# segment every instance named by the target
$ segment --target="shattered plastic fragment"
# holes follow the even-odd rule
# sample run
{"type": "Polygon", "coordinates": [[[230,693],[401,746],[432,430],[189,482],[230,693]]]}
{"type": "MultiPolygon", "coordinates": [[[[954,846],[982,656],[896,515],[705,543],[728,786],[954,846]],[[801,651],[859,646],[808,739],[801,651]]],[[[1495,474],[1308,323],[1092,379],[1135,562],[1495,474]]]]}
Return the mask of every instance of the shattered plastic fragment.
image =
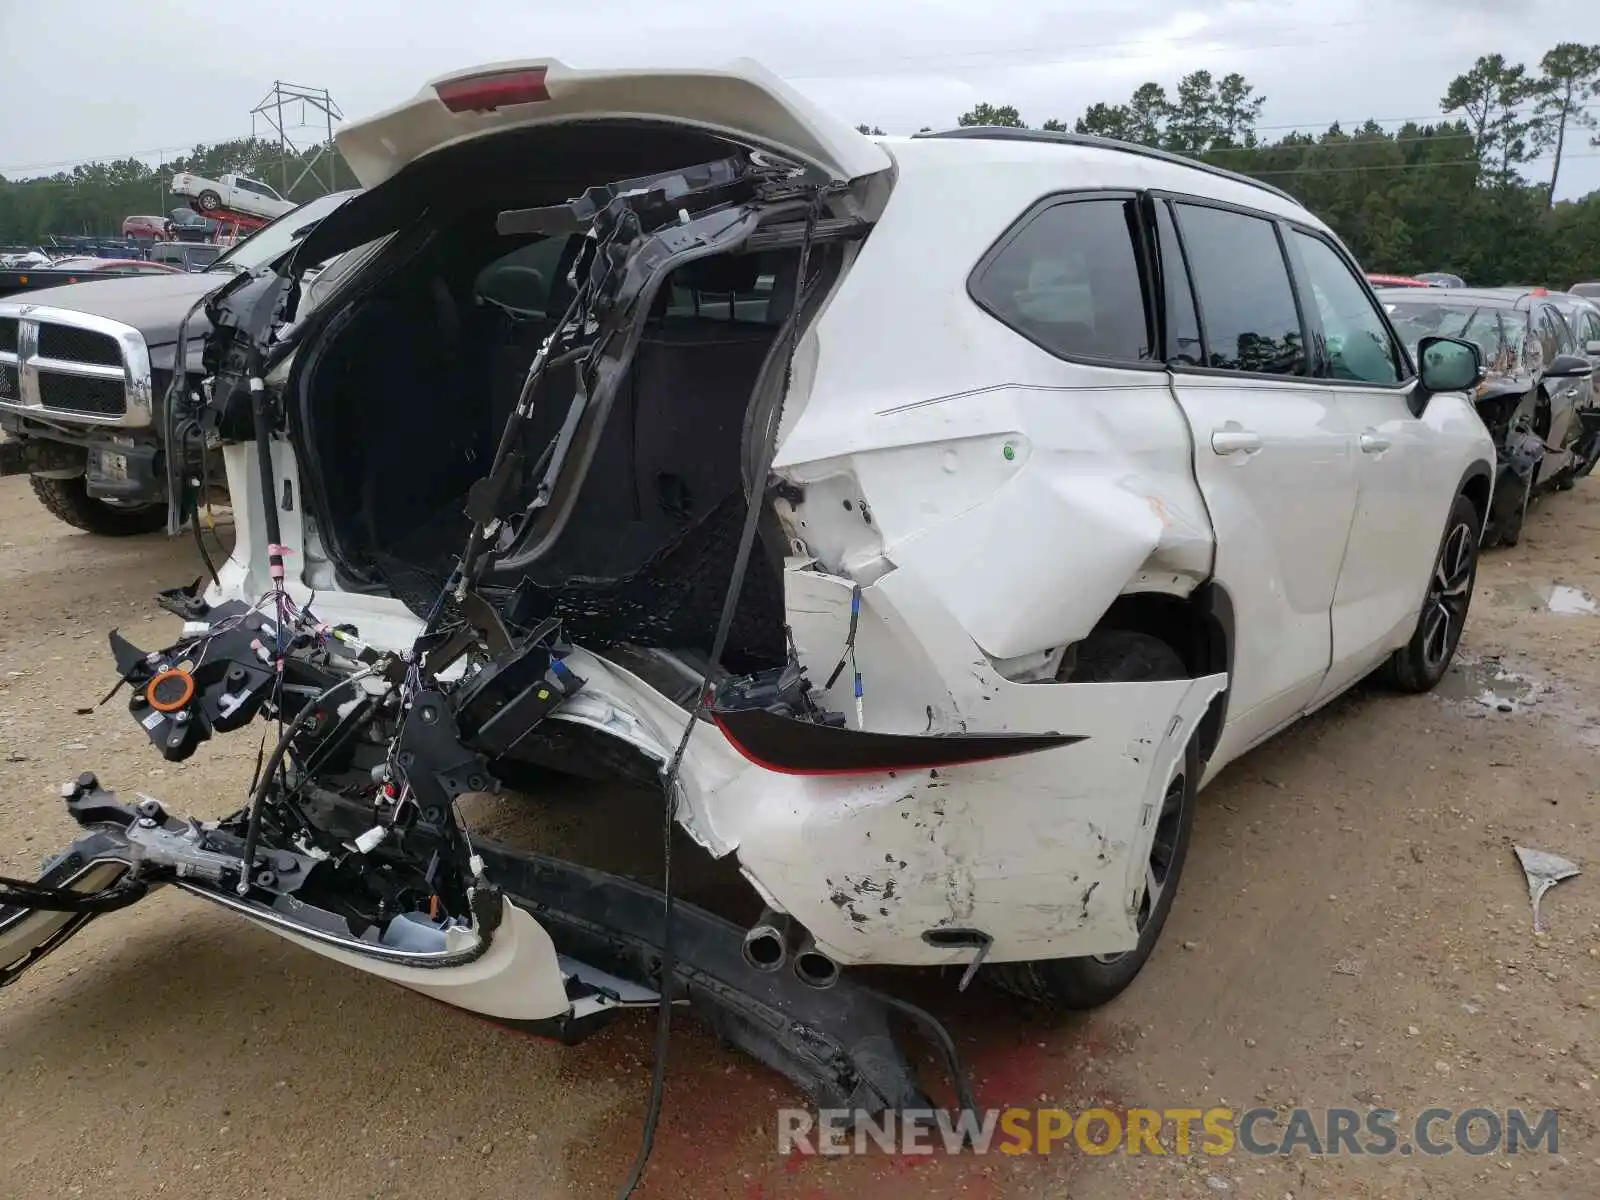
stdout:
{"type": "Polygon", "coordinates": [[[1536,933],[1543,930],[1540,914],[1540,903],[1543,895],[1557,883],[1580,874],[1580,869],[1575,863],[1551,853],[1514,844],[1514,849],[1526,876],[1533,912],[1533,928],[1536,933]]]}

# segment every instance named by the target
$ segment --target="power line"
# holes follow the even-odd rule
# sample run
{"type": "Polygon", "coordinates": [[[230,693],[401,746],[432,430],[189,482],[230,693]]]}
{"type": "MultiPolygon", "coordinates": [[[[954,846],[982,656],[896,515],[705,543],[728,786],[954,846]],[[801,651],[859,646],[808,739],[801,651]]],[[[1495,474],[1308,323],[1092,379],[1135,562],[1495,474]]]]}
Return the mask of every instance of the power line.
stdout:
{"type": "MultiPolygon", "coordinates": [[[[855,69],[880,67],[888,61],[915,64],[960,63],[970,60],[994,60],[992,65],[1068,65],[1104,62],[1106,51],[1131,50],[1165,42],[1197,43],[1207,38],[1208,30],[1203,28],[1189,33],[1097,42],[1074,42],[1071,50],[1095,52],[1078,56],[1040,47],[1034,44],[969,48],[944,52],[920,52],[908,54],[875,54],[869,57],[824,60],[803,71],[782,73],[789,80],[808,80],[842,78],[855,69]]],[[[1317,30],[1370,28],[1380,25],[1390,36],[1404,36],[1407,32],[1425,33],[1436,29],[1436,25],[1424,24],[1413,30],[1398,28],[1392,20],[1374,18],[1317,23],[1317,30]]],[[[1336,43],[1344,39],[1299,37],[1289,42],[1260,43],[1250,46],[1230,47],[1231,54],[1336,43]]]]}
{"type": "MultiPolygon", "coordinates": [[[[53,168],[57,169],[127,160],[137,160],[160,156],[165,160],[165,156],[180,157],[193,155],[196,143],[169,145],[139,150],[79,156],[71,159],[30,163],[0,164],[0,174],[53,168]]],[[[271,141],[251,132],[241,132],[232,136],[199,143],[205,149],[237,141],[271,141]]],[[[315,127],[314,123],[288,127],[292,132],[315,127]]]]}
{"type": "MultiPolygon", "coordinates": [[[[1465,118],[1447,113],[1441,112],[1423,116],[1383,118],[1363,118],[1358,122],[1346,122],[1339,120],[1328,122],[1326,126],[1352,124],[1358,128],[1370,121],[1375,124],[1382,125],[1387,123],[1416,124],[1439,122],[1452,123],[1465,120],[1465,118]]],[[[1293,122],[1295,123],[1259,125],[1253,126],[1256,131],[1300,130],[1314,124],[1309,122],[1293,122]]],[[[1572,112],[1600,112],[1600,102],[1590,104],[1573,106],[1572,112]]]]}
{"type": "MultiPolygon", "coordinates": [[[[1233,169],[1253,177],[1273,177],[1291,175],[1342,173],[1363,173],[1385,171],[1423,170],[1453,168],[1478,168],[1482,165],[1475,159],[1465,159],[1434,162],[1323,167],[1315,165],[1304,165],[1295,168],[1266,171],[1255,170],[1245,166],[1238,166],[1233,169]]],[[[1600,152],[1563,154],[1563,163],[1573,159],[1600,158],[1600,152]]]]}

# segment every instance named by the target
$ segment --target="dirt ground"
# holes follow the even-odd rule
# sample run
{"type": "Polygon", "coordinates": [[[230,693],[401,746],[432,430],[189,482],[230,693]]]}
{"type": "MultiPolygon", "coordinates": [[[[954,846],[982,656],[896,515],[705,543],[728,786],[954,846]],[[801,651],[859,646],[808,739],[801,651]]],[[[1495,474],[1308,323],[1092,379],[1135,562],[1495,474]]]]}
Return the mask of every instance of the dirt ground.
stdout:
{"type": "MultiPolygon", "coordinates": [[[[1485,557],[1460,665],[1432,697],[1359,690],[1234,765],[1203,795],[1192,850],[1172,918],[1153,962],[1124,998],[1089,1017],[1051,1018],[977,986],[959,998],[941,980],[910,983],[950,1023],[985,1104],[1129,1107],[1386,1106],[1408,1121],[1428,1106],[1557,1109],[1560,1154],[1362,1158],[1083,1155],[779,1159],[775,1109],[801,1102],[784,1080],[719,1047],[686,1020],[675,1025],[664,1120],[643,1196],[817,1200],[832,1197],[1329,1197],[1599,1196],[1600,851],[1595,760],[1600,747],[1600,616],[1549,611],[1552,583],[1600,593],[1600,480],[1537,505],[1521,546],[1485,557]],[[1535,937],[1514,841],[1595,866],[1545,897],[1547,935],[1535,937]]],[[[637,1144],[651,1065],[651,1018],[623,1019],[575,1050],[505,1031],[329,963],[180,895],[165,893],[103,919],[0,997],[0,1197],[480,1197],[484,1200],[609,1197],[625,1176],[637,1144]]],[[[154,590],[194,578],[197,559],[188,541],[95,539],[64,528],[36,506],[24,480],[0,480],[0,872],[27,875],[74,834],[55,797],[58,783],[89,767],[113,788],[159,794],[172,808],[214,815],[235,807],[257,750],[250,735],[214,740],[184,767],[164,766],[119,701],[85,715],[113,681],[104,633],[119,625],[138,643],[162,644],[176,629],[149,601],[154,590]]],[[[1582,596],[1563,593],[1556,608],[1583,609],[1582,596]]]]}

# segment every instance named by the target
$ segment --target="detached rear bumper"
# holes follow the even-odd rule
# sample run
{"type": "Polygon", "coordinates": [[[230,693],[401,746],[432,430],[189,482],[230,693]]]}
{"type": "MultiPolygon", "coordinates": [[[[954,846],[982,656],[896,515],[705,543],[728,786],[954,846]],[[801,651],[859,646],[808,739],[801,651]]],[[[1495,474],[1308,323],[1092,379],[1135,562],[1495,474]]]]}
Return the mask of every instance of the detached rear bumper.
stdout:
{"type": "MultiPolygon", "coordinates": [[[[930,1107],[889,1025],[894,1001],[844,980],[826,991],[808,987],[785,972],[760,972],[747,965],[741,952],[744,930],[692,905],[674,903],[671,930],[674,970],[664,987],[661,975],[662,951],[668,932],[663,895],[631,881],[542,855],[526,854],[493,844],[478,844],[487,872],[511,904],[483,950],[426,968],[395,966],[395,955],[365,959],[359,948],[319,946],[315,927],[291,928],[280,909],[245,902],[201,869],[178,876],[167,866],[158,878],[328,957],[537,1033],[575,1044],[625,1008],[655,1006],[663,993],[707,1024],[727,1042],[788,1077],[820,1105],[876,1112],[930,1107]],[[576,997],[560,1011],[534,1019],[507,1018],[506,1011],[547,1012],[541,996],[512,993],[520,981],[534,994],[557,988],[576,997]],[[491,995],[501,1012],[470,1002],[491,995]]],[[[164,816],[144,818],[98,789],[68,800],[71,811],[88,828],[85,835],[45,865],[39,882],[87,893],[110,887],[160,859],[140,835],[152,829],[181,836],[188,823],[164,816]]],[[[82,929],[96,914],[53,912],[0,906],[0,987],[10,983],[82,929]]],[[[348,811],[352,829],[360,825],[358,810],[348,811]]]]}

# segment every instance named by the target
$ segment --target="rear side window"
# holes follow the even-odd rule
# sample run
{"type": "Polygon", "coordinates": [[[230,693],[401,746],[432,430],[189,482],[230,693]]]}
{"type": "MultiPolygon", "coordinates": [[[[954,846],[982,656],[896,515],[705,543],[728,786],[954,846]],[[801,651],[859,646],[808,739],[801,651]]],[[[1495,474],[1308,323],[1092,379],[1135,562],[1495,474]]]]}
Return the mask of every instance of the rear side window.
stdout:
{"type": "Polygon", "coordinates": [[[1333,247],[1321,238],[1296,229],[1291,236],[1304,266],[1312,301],[1319,316],[1323,338],[1322,352],[1319,356],[1319,374],[1337,380],[1382,384],[1396,384],[1401,378],[1395,344],[1387,325],[1360,281],[1333,247]]]}
{"type": "Polygon", "coordinates": [[[981,263],[970,285],[973,298],[994,317],[1057,357],[1144,364],[1158,360],[1135,242],[1138,227],[1136,203],[1131,199],[1099,198],[1058,202],[1032,216],[981,263]]]}
{"type": "Polygon", "coordinates": [[[1307,355],[1289,274],[1272,221],[1232,211],[1178,203],[1179,222],[1205,329],[1207,366],[1214,369],[1278,375],[1303,375],[1306,370],[1307,355]]]}

